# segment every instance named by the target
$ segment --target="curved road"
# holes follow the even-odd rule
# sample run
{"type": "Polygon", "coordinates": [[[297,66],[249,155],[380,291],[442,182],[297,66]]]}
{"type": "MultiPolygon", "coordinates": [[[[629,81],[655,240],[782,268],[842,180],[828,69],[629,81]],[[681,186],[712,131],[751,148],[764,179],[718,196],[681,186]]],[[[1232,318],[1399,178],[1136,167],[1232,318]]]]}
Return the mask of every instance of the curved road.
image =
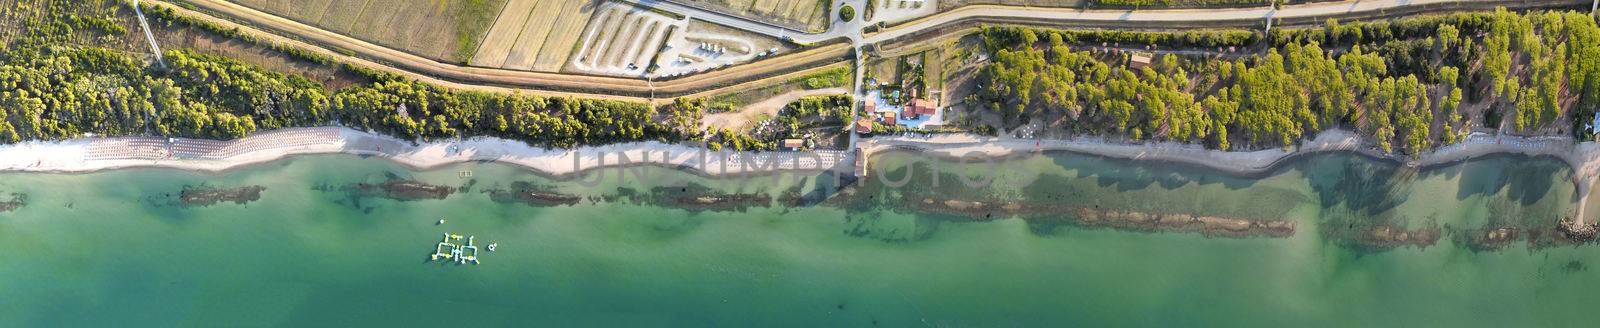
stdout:
{"type": "Polygon", "coordinates": [[[884,42],[925,30],[953,24],[963,20],[977,19],[1014,20],[1027,24],[1070,25],[1084,25],[1149,29],[1184,29],[1200,27],[1265,27],[1266,18],[1283,21],[1320,22],[1328,18],[1342,18],[1381,17],[1434,10],[1475,9],[1490,9],[1496,6],[1516,8],[1561,6],[1583,4],[1587,0],[1544,0],[1522,1],[1488,0],[1364,0],[1315,3],[1285,6],[1281,9],[1266,7],[1219,9],[1125,10],[1082,10],[1070,8],[1048,8],[984,5],[965,6],[906,22],[900,22],[882,31],[868,35],[863,41],[870,43],[884,42]]]}
{"type": "MultiPolygon", "coordinates": [[[[1267,18],[1282,20],[1319,20],[1331,17],[1369,15],[1383,16],[1386,11],[1397,11],[1401,8],[1441,8],[1502,5],[1509,7],[1564,5],[1580,5],[1592,0],[1546,0],[1524,1],[1490,0],[1374,0],[1323,2],[1285,6],[1281,9],[1274,9],[1269,6],[1238,8],[1127,10],[1085,10],[1074,8],[1029,7],[993,5],[967,5],[906,22],[897,23],[885,30],[865,36],[855,33],[866,24],[834,22],[834,27],[823,33],[808,33],[746,18],[679,4],[669,0],[619,0],[657,8],[691,17],[774,37],[788,37],[799,43],[817,43],[845,37],[865,43],[879,43],[909,34],[971,18],[1014,19],[1024,21],[1048,21],[1062,24],[1107,23],[1135,28],[1160,28],[1167,26],[1207,25],[1216,26],[1264,26],[1267,18]]],[[[840,2],[860,6],[859,1],[848,0],[840,2]]],[[[830,8],[830,14],[838,10],[830,8]]]]}
{"type": "MultiPolygon", "coordinates": [[[[179,14],[209,21],[224,26],[253,30],[256,26],[269,28],[294,39],[279,37],[274,40],[303,44],[303,39],[318,45],[312,49],[334,57],[400,71],[453,86],[472,85],[491,88],[552,90],[567,94],[596,94],[635,99],[681,96],[714,90],[757,79],[783,75],[792,76],[807,68],[842,61],[853,45],[887,42],[920,32],[975,19],[1009,20],[1025,24],[1058,25],[1090,24],[1141,29],[1180,28],[1198,25],[1219,26],[1251,26],[1270,17],[1282,19],[1314,19],[1326,17],[1381,17],[1397,11],[1443,5],[1510,6],[1528,6],[1530,2],[1495,0],[1395,0],[1353,1],[1296,5],[1277,10],[1266,7],[1250,8],[1183,10],[1081,10],[1069,8],[1014,7],[982,5],[966,6],[903,23],[869,35],[859,33],[862,22],[841,23],[836,21],[829,31],[822,33],[804,33],[744,18],[658,0],[622,0],[677,12],[690,17],[773,36],[786,36],[799,43],[819,43],[843,38],[851,42],[831,44],[762,61],[665,81],[653,82],[640,79],[522,71],[464,66],[436,61],[378,45],[221,0],[181,0],[199,8],[243,21],[247,26],[174,5],[167,0],[145,0],[150,4],[174,9],[179,14]],[[372,61],[338,54],[326,47],[351,50],[372,61]]],[[[1532,0],[1533,5],[1584,4],[1584,0],[1532,0]]],[[[859,5],[860,0],[844,1],[859,5]]]]}
{"type": "Polygon", "coordinates": [[[648,81],[644,79],[523,71],[465,66],[441,62],[368,42],[221,0],[183,0],[188,4],[207,11],[242,20],[244,24],[177,6],[166,0],[143,0],[147,4],[168,8],[181,15],[200,19],[228,28],[239,28],[246,31],[258,31],[257,27],[264,26],[279,33],[255,33],[276,42],[285,43],[315,51],[323,55],[350,61],[370,67],[399,71],[415,77],[452,86],[475,85],[492,89],[509,89],[532,88],[560,95],[598,94],[605,98],[639,100],[658,97],[671,97],[718,89],[742,82],[773,76],[802,74],[814,67],[840,62],[849,48],[843,44],[826,45],[765,60],[779,65],[743,65],[665,81],[648,81]],[[350,50],[361,56],[357,57],[341,54],[329,48],[350,50]]]}

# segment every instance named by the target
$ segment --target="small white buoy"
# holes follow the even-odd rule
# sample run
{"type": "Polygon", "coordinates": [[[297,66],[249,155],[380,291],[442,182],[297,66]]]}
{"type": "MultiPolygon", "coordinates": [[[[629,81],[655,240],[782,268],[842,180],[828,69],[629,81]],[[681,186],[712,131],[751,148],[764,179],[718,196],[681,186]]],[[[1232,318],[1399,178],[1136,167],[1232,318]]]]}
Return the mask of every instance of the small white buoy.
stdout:
{"type": "Polygon", "coordinates": [[[445,223],[445,219],[442,218],[437,221],[436,225],[441,225],[445,223]]]}

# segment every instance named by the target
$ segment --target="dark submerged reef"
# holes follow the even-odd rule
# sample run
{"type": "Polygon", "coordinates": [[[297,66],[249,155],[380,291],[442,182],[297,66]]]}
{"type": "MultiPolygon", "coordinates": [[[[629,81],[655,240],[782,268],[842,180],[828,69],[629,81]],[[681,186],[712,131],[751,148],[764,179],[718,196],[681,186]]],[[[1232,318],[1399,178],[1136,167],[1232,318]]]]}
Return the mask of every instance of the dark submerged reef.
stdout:
{"type": "Polygon", "coordinates": [[[246,204],[260,199],[261,193],[267,188],[260,186],[246,186],[234,188],[222,188],[211,186],[185,186],[179,195],[181,203],[187,206],[207,206],[223,202],[232,202],[236,204],[246,204]]]}

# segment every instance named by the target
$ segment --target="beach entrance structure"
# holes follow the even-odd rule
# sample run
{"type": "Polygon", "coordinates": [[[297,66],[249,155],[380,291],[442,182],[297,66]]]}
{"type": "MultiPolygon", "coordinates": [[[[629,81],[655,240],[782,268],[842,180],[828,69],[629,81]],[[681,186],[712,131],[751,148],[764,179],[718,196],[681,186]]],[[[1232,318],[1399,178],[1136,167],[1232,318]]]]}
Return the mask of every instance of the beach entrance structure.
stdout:
{"type": "Polygon", "coordinates": [[[162,68],[166,68],[162,53],[150,28],[143,14],[138,0],[132,1],[132,6],[136,14],[136,16],[149,44],[150,48],[158,63],[162,68]]]}
{"type": "Polygon", "coordinates": [[[855,176],[858,178],[864,178],[867,176],[868,166],[868,161],[869,153],[861,148],[855,148],[855,176]]]}
{"type": "Polygon", "coordinates": [[[1135,70],[1151,66],[1153,55],[1147,52],[1135,52],[1130,56],[1130,60],[1128,67],[1135,70]]]}

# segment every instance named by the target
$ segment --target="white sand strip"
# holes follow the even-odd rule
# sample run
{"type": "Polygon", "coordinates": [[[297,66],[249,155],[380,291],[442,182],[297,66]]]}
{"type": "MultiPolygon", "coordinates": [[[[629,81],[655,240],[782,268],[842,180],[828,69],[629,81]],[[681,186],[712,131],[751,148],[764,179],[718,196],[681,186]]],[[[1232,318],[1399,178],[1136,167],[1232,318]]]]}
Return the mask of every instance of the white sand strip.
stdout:
{"type": "Polygon", "coordinates": [[[452,164],[477,161],[490,161],[518,165],[550,175],[565,175],[596,168],[648,164],[690,169],[708,175],[725,175],[788,170],[817,171],[839,168],[850,163],[848,155],[838,150],[746,152],[713,152],[697,146],[649,142],[640,142],[571,149],[548,149],[530,146],[523,142],[494,138],[475,138],[462,140],[415,143],[373,133],[334,127],[296,128],[256,133],[241,139],[222,141],[179,138],[170,139],[149,137],[91,138],[59,142],[31,142],[0,146],[0,171],[47,172],[91,172],[101,170],[138,167],[160,167],[207,171],[220,171],[297,155],[318,154],[351,154],[381,157],[419,169],[430,169],[452,164]]]}
{"type": "MultiPolygon", "coordinates": [[[[219,171],[303,154],[352,154],[382,157],[422,170],[471,161],[491,161],[517,165],[553,175],[563,175],[599,167],[641,164],[653,164],[690,169],[711,175],[738,174],[775,170],[818,170],[852,165],[851,155],[838,150],[746,152],[711,152],[694,145],[642,142],[563,149],[547,149],[512,140],[487,138],[415,143],[373,133],[338,127],[284,129],[257,133],[231,142],[180,138],[168,139],[148,137],[90,138],[53,142],[29,142],[0,146],[0,171],[55,172],[81,172],[134,167],[164,167],[209,171],[219,171]]],[[[1307,154],[1336,151],[1351,151],[1417,166],[1438,165],[1498,153],[1557,157],[1574,166],[1579,180],[1594,176],[1600,165],[1600,146],[1592,142],[1576,143],[1566,137],[1522,137],[1476,134],[1459,144],[1443,147],[1413,159],[1381,152],[1362,142],[1360,137],[1349,131],[1331,130],[1291,150],[1225,151],[1209,150],[1198,145],[1167,142],[1128,144],[1096,138],[1065,140],[1039,140],[979,137],[968,135],[938,135],[926,138],[906,137],[881,137],[868,139],[861,144],[865,151],[879,151],[892,148],[911,148],[942,156],[962,156],[973,152],[988,156],[1002,156],[1044,150],[1061,150],[1108,157],[1187,163],[1240,174],[1256,174],[1270,170],[1286,158],[1307,154]]]]}

